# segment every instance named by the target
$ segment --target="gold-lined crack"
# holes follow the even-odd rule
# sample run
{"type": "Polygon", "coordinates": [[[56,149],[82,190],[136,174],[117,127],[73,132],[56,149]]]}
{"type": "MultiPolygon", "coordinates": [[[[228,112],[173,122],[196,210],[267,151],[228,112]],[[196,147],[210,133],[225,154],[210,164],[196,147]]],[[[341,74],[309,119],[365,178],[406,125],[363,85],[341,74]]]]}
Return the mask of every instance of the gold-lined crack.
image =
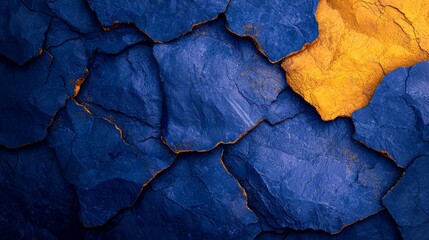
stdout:
{"type": "Polygon", "coordinates": [[[176,37],[166,41],[162,41],[154,40],[149,34],[139,27],[136,23],[132,22],[127,22],[117,21],[119,20],[113,21],[113,22],[110,26],[106,26],[101,24],[104,31],[109,31],[116,28],[120,25],[123,24],[134,25],[138,30],[144,34],[152,41],[157,44],[162,44],[171,42],[176,40],[191,32],[197,27],[204,24],[215,20],[219,18],[220,15],[225,13],[229,5],[232,0],[228,0],[228,2],[226,5],[224,10],[216,15],[214,18],[193,24],[189,30],[183,33],[182,33],[176,37]]]}
{"type": "Polygon", "coordinates": [[[160,137],[161,141],[173,152],[176,154],[182,153],[197,152],[208,152],[214,149],[220,145],[222,144],[225,145],[232,145],[239,141],[241,139],[248,133],[259,125],[265,119],[259,119],[254,125],[244,132],[238,136],[235,140],[227,142],[223,142],[223,141],[218,142],[211,148],[210,149],[198,150],[186,149],[188,150],[175,150],[171,147],[163,136],[160,137]]]}

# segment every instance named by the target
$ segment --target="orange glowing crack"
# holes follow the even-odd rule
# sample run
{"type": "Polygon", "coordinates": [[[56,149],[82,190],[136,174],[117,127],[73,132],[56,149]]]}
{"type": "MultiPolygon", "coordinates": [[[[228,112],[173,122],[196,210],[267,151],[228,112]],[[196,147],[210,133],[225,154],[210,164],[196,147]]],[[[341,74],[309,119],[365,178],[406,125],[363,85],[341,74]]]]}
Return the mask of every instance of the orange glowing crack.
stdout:
{"type": "Polygon", "coordinates": [[[317,40],[300,51],[287,57],[282,64],[286,72],[288,84],[308,102],[316,108],[323,120],[332,120],[339,116],[350,116],[354,111],[367,105],[372,97],[375,89],[385,74],[401,66],[411,66],[421,61],[429,59],[429,2],[425,0],[321,0],[316,13],[320,34],[317,40]]]}

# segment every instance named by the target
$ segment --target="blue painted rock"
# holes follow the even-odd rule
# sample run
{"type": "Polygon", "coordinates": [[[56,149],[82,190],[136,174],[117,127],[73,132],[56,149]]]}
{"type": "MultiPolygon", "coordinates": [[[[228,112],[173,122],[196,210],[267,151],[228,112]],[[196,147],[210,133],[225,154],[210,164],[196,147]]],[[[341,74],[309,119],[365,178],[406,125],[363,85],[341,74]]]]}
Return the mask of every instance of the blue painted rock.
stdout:
{"type": "Polygon", "coordinates": [[[78,105],[73,101],[69,100],[63,110],[58,114],[54,123],[50,128],[49,143],[51,147],[55,149],[62,170],[66,180],[75,186],[80,204],[80,219],[85,226],[98,226],[103,224],[112,217],[120,210],[133,204],[144,185],[148,182],[160,171],[167,167],[171,161],[167,158],[154,161],[150,158],[144,158],[138,149],[126,143],[122,138],[120,130],[117,126],[103,118],[91,114],[83,107],[78,105]]]}
{"type": "Polygon", "coordinates": [[[331,235],[327,233],[319,231],[303,232],[300,233],[296,232],[289,234],[284,240],[315,240],[313,239],[322,240],[360,240],[364,239],[381,240],[401,240],[401,237],[395,222],[392,218],[385,210],[373,216],[367,218],[352,225],[345,228],[342,232],[337,235],[331,235]]]}
{"type": "Polygon", "coordinates": [[[117,225],[103,233],[92,232],[89,239],[116,239],[120,238],[133,239],[252,239],[260,231],[257,219],[253,212],[246,207],[246,198],[236,180],[225,170],[221,161],[222,151],[220,148],[207,153],[195,153],[183,154],[169,169],[162,173],[145,189],[137,203],[133,208],[122,213],[112,221],[117,225]]]}
{"type": "Polygon", "coordinates": [[[50,86],[44,84],[48,76],[51,58],[45,53],[30,63],[20,67],[13,63],[4,59],[0,60],[0,71],[2,75],[0,97],[0,111],[3,115],[0,119],[0,144],[9,147],[16,147],[42,139],[46,136],[46,129],[55,111],[37,104],[39,96],[37,92],[43,92],[50,89],[58,93],[64,94],[64,87],[50,86]]]}
{"type": "Polygon", "coordinates": [[[97,115],[101,115],[112,119],[116,123],[122,122],[119,126],[127,128],[127,121],[130,121],[130,128],[135,124],[139,125],[140,131],[136,130],[135,134],[131,133],[127,135],[131,138],[139,136],[141,141],[129,140],[132,142],[138,143],[151,136],[160,140],[160,133],[163,99],[158,66],[153,56],[152,48],[142,45],[138,45],[131,48],[118,55],[112,55],[100,54],[96,55],[91,63],[89,70],[90,74],[81,87],[80,93],[77,97],[78,102],[84,105],[97,115]]]}
{"type": "Polygon", "coordinates": [[[231,0],[226,13],[228,28],[235,33],[241,36],[250,36],[256,43],[261,52],[269,58],[271,62],[278,62],[291,53],[299,50],[307,43],[313,42],[318,37],[318,25],[315,17],[315,13],[319,0],[289,0],[285,1],[273,0],[231,0]]]}
{"type": "Polygon", "coordinates": [[[22,65],[31,59],[41,54],[46,31],[47,31],[51,19],[48,15],[38,12],[32,11],[25,6],[21,0],[2,0],[0,3],[0,54],[20,65],[22,65]]]}
{"type": "Polygon", "coordinates": [[[389,212],[393,217],[398,225],[401,232],[402,237],[406,240],[416,239],[420,240],[429,239],[429,178],[428,174],[429,170],[429,156],[424,156],[415,159],[405,172],[398,184],[384,197],[383,202],[389,212]]]}
{"type": "Polygon", "coordinates": [[[98,31],[102,30],[102,26],[97,20],[96,16],[91,10],[85,0],[75,0],[71,1],[67,0],[45,0],[45,3],[49,8],[53,15],[61,19],[67,23],[73,30],[78,31],[82,33],[89,33],[98,31]]]}
{"type": "Polygon", "coordinates": [[[230,143],[235,141],[252,128],[262,119],[269,109],[270,105],[286,85],[283,71],[277,66],[271,64],[259,54],[249,39],[241,39],[227,32],[222,21],[218,20],[199,27],[189,34],[173,42],[154,46],[154,54],[159,64],[163,86],[165,102],[163,136],[168,145],[176,152],[195,150],[199,151],[211,149],[220,143],[230,143]]]}
{"type": "Polygon", "coordinates": [[[79,85],[87,74],[86,69],[89,59],[95,51],[116,54],[131,45],[141,41],[146,41],[147,37],[130,26],[122,26],[107,32],[100,31],[84,35],[80,35],[72,31],[61,20],[53,19],[46,40],[47,52],[25,65],[20,67],[5,59],[0,59],[0,70],[3,79],[0,83],[2,90],[0,94],[0,110],[4,115],[0,120],[0,144],[14,148],[40,140],[46,137],[48,127],[57,111],[63,106],[66,99],[78,93],[79,85]]]}
{"type": "Polygon", "coordinates": [[[226,165],[231,172],[241,183],[249,195],[250,204],[268,224],[277,229],[286,227],[298,230],[312,229],[335,233],[339,232],[342,228],[383,209],[381,198],[395,182],[399,176],[400,172],[390,160],[352,140],[353,124],[347,119],[340,119],[330,122],[323,122],[313,108],[292,118],[273,126],[264,122],[259,125],[236,144],[226,147],[224,160],[226,165]]]}
{"type": "Polygon", "coordinates": [[[269,123],[273,125],[285,120],[290,119],[303,112],[307,109],[309,109],[309,105],[297,94],[289,87],[282,92],[278,96],[275,102],[272,103],[269,110],[266,115],[265,118],[269,123]]]}
{"type": "Polygon", "coordinates": [[[80,239],[82,233],[79,229],[80,226],[77,214],[77,204],[72,186],[66,183],[60,171],[55,154],[48,146],[46,142],[40,143],[17,150],[8,150],[0,147],[0,230],[2,239],[80,239]]]}
{"type": "Polygon", "coordinates": [[[422,62],[410,68],[400,68],[386,75],[381,83],[376,90],[372,99],[369,105],[355,112],[352,117],[356,130],[356,132],[353,137],[373,149],[383,152],[388,155],[401,167],[407,167],[415,157],[429,153],[429,62],[422,62]]]}
{"type": "Polygon", "coordinates": [[[134,23],[137,27],[145,32],[153,40],[159,42],[165,42],[177,38],[182,35],[191,30],[194,26],[213,19],[217,17],[219,13],[224,12],[229,1],[227,0],[205,0],[201,1],[185,0],[166,0],[151,2],[153,1],[140,1],[124,0],[120,1],[114,0],[88,0],[89,5],[95,12],[100,22],[105,26],[111,26],[118,22],[134,23]]]}

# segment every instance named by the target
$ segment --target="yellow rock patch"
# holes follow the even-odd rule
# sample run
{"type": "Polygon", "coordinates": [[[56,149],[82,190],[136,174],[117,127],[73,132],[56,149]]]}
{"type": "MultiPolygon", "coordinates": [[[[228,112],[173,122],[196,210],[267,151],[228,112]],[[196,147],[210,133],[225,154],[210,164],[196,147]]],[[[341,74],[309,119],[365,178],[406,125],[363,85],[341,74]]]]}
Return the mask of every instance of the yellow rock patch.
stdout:
{"type": "Polygon", "coordinates": [[[282,66],[286,72],[288,84],[307,101],[317,109],[323,120],[332,120],[339,116],[350,116],[354,111],[367,105],[371,98],[375,89],[385,74],[401,66],[410,66],[429,58],[429,0],[321,0],[316,13],[320,35],[314,42],[302,50],[288,57],[283,61],[282,66]]]}

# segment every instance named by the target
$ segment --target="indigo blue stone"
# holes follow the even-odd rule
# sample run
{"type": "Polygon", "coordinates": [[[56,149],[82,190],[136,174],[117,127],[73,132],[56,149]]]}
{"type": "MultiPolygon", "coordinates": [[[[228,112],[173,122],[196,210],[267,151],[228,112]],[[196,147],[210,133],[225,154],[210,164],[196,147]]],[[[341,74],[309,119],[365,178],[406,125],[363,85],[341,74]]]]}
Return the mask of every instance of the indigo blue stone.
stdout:
{"type": "Polygon", "coordinates": [[[389,212],[393,217],[398,225],[403,239],[408,240],[425,240],[429,239],[429,175],[429,156],[423,156],[415,159],[414,161],[407,169],[397,185],[383,198],[383,202],[389,212]]]}
{"type": "Polygon", "coordinates": [[[260,121],[268,111],[271,104],[286,85],[283,72],[280,67],[269,63],[264,57],[259,54],[249,39],[239,38],[231,34],[225,29],[223,21],[218,20],[199,27],[189,34],[173,42],[154,46],[154,54],[160,66],[165,102],[163,126],[163,136],[168,145],[176,152],[197,150],[198,151],[211,149],[220,143],[229,143],[234,142],[260,121]]]}
{"type": "Polygon", "coordinates": [[[246,207],[246,198],[236,180],[225,170],[221,161],[222,150],[218,148],[206,153],[194,153],[182,154],[171,167],[154,179],[143,191],[141,197],[133,208],[122,213],[113,220],[114,226],[108,230],[100,232],[94,231],[88,235],[88,239],[173,239],[253,239],[260,231],[258,220],[252,211],[246,207]]]}
{"type": "Polygon", "coordinates": [[[66,0],[44,0],[49,7],[53,15],[61,19],[67,23],[73,30],[78,31],[82,33],[90,33],[98,31],[102,29],[102,25],[98,22],[96,17],[89,7],[87,2],[84,0],[72,0],[74,1],[66,0]]]}
{"type": "Polygon", "coordinates": [[[32,11],[26,7],[26,5],[20,0],[1,0],[0,5],[0,54],[20,65],[23,65],[31,59],[39,55],[42,50],[46,31],[48,29],[51,18],[44,13],[32,11]]]}
{"type": "Polygon", "coordinates": [[[159,42],[165,42],[179,37],[192,29],[194,26],[213,19],[217,17],[220,13],[224,12],[229,1],[227,0],[170,0],[152,1],[114,0],[88,0],[89,5],[95,12],[99,20],[103,26],[111,26],[118,22],[133,23],[140,29],[146,33],[152,40],[159,42]]]}
{"type": "Polygon", "coordinates": [[[150,158],[145,158],[138,149],[128,144],[122,139],[121,132],[114,124],[102,117],[93,115],[86,111],[84,107],[78,105],[70,99],[63,110],[59,113],[50,129],[49,142],[50,146],[55,149],[63,173],[67,181],[74,185],[76,189],[80,205],[79,215],[82,222],[85,226],[97,226],[102,225],[112,217],[120,210],[133,204],[144,185],[160,171],[167,167],[171,161],[167,158],[154,161],[150,158]]]}
{"type": "Polygon", "coordinates": [[[92,113],[116,124],[121,131],[121,136],[125,142],[139,150],[139,156],[149,161],[154,164],[164,165],[166,163],[170,164],[174,159],[176,155],[160,140],[162,109],[162,90],[160,85],[159,72],[158,67],[154,58],[151,48],[143,45],[137,45],[117,55],[96,54],[89,68],[89,76],[81,86],[77,101],[87,107],[92,113]]]}
{"type": "Polygon", "coordinates": [[[410,68],[400,68],[386,75],[381,83],[376,90],[372,99],[369,105],[355,112],[352,117],[357,132],[353,135],[354,139],[362,142],[371,148],[386,153],[401,167],[407,167],[411,162],[415,158],[422,155],[429,155],[429,61],[418,64],[410,68]]]}
{"type": "Polygon", "coordinates": [[[59,46],[69,41],[75,41],[77,40],[82,41],[86,55],[91,56],[94,52],[110,54],[117,54],[119,53],[129,46],[141,42],[145,43],[149,42],[149,38],[134,27],[130,25],[123,25],[113,28],[109,31],[105,31],[100,28],[92,32],[86,33],[79,33],[73,30],[65,23],[57,18],[54,18],[48,33],[46,41],[46,45],[48,49],[59,46]]]}
{"type": "Polygon", "coordinates": [[[304,112],[307,109],[311,108],[299,95],[294,92],[291,88],[287,87],[284,91],[280,93],[275,101],[271,104],[270,108],[265,117],[268,122],[273,125],[285,120],[292,118],[299,114],[304,112]]]}
{"type": "Polygon", "coordinates": [[[49,2],[53,0],[22,0],[23,3],[31,10],[37,12],[45,13],[46,14],[52,16],[53,14],[51,11],[51,10],[48,5],[49,2]]]}
{"type": "Polygon", "coordinates": [[[297,232],[290,233],[284,240],[361,240],[365,239],[378,240],[400,240],[402,239],[398,230],[395,222],[392,218],[385,210],[381,212],[376,214],[347,227],[340,233],[336,235],[331,235],[325,232],[319,231],[297,232]]]}
{"type": "Polygon", "coordinates": [[[278,62],[291,53],[299,50],[307,43],[313,42],[318,37],[318,25],[315,16],[316,10],[319,0],[288,0],[284,1],[274,0],[231,0],[226,13],[228,28],[233,32],[241,36],[249,36],[253,38],[261,51],[265,55],[269,58],[271,62],[278,62]]]}
{"type": "Polygon", "coordinates": [[[90,74],[81,87],[81,91],[77,98],[78,102],[82,103],[90,109],[99,108],[108,112],[117,113],[123,115],[129,119],[134,119],[141,122],[153,131],[159,136],[160,132],[163,102],[161,85],[161,81],[159,77],[159,69],[152,52],[152,48],[142,45],[138,45],[127,50],[118,55],[97,54],[94,58],[89,69],[90,74]]]}
{"type": "Polygon", "coordinates": [[[0,94],[0,110],[4,114],[0,121],[0,145],[14,148],[38,141],[46,137],[48,127],[57,111],[64,106],[66,99],[76,94],[76,80],[84,78],[87,74],[87,67],[91,56],[96,52],[103,52],[111,54],[117,54],[129,46],[149,39],[144,35],[131,26],[121,26],[108,32],[100,31],[82,35],[70,30],[68,26],[58,19],[54,18],[47,35],[46,43],[48,50],[40,56],[23,66],[19,66],[4,58],[0,58],[0,70],[3,79],[0,83],[2,90],[0,94]]]}
{"type": "Polygon", "coordinates": [[[64,103],[64,99],[67,97],[62,83],[57,83],[48,82],[51,59],[48,54],[44,53],[29,64],[20,67],[13,63],[4,59],[0,61],[0,70],[2,77],[0,84],[0,111],[3,115],[0,119],[0,144],[9,147],[14,148],[43,139],[47,134],[46,129],[57,109],[64,103]]]}
{"type": "Polygon", "coordinates": [[[344,227],[383,209],[381,198],[399,177],[400,172],[390,160],[352,140],[353,126],[349,119],[340,119],[330,122],[323,122],[314,109],[310,109],[305,112],[273,126],[268,123],[264,122],[259,125],[236,144],[226,147],[224,159],[226,165],[233,175],[238,179],[249,195],[250,204],[268,224],[277,229],[288,228],[299,230],[312,229],[325,231],[331,233],[337,233],[344,227]]]}
{"type": "Polygon", "coordinates": [[[73,188],[65,180],[62,175],[54,152],[48,148],[46,141],[14,151],[0,147],[0,230],[2,239],[80,239],[82,233],[77,214],[77,203],[73,188]]]}

